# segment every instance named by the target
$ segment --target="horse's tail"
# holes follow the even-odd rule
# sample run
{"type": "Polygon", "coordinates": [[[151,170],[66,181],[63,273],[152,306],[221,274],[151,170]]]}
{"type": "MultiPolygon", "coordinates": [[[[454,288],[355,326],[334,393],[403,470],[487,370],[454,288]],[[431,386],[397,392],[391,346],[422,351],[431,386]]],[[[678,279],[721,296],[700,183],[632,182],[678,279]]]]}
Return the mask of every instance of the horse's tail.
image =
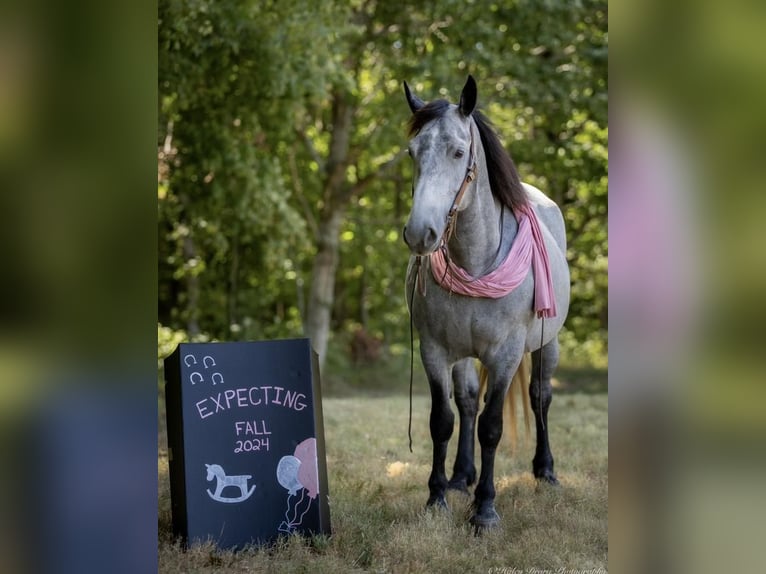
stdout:
{"type": "MultiPolygon", "coordinates": [[[[504,426],[510,430],[509,434],[512,450],[515,451],[518,443],[517,420],[517,393],[521,397],[525,428],[525,437],[528,441],[530,437],[531,404],[529,394],[529,388],[531,380],[531,353],[525,353],[517,370],[512,379],[503,408],[503,416],[504,426]]],[[[488,372],[482,364],[480,371],[479,398],[485,395],[488,382],[488,372]]]]}

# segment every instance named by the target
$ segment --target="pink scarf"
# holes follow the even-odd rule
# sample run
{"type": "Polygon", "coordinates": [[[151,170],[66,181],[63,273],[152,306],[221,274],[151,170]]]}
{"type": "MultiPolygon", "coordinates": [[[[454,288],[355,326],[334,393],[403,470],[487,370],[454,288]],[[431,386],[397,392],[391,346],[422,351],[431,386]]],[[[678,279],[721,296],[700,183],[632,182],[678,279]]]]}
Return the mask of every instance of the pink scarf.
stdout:
{"type": "Polygon", "coordinates": [[[480,278],[472,278],[463,268],[451,263],[447,272],[447,265],[442,249],[437,249],[430,257],[432,274],[437,283],[449,291],[472,297],[500,298],[510,293],[525,279],[531,264],[534,270],[535,284],[534,307],[538,317],[552,317],[557,314],[548,255],[535,212],[530,206],[523,206],[516,209],[515,215],[518,222],[518,231],[507,257],[495,270],[480,278]]]}

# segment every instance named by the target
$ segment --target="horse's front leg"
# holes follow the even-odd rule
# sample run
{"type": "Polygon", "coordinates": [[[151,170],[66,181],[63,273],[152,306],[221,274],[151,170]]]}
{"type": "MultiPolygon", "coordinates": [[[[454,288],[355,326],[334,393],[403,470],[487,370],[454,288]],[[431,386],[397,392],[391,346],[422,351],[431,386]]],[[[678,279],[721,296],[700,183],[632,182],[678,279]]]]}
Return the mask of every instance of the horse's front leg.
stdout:
{"type": "Polygon", "coordinates": [[[500,518],[495,509],[494,502],[496,494],[494,483],[494,466],[496,450],[502,434],[502,418],[503,404],[513,375],[521,360],[520,356],[510,363],[506,362],[499,365],[486,365],[489,371],[489,378],[485,405],[478,420],[478,436],[481,448],[481,472],[475,492],[472,515],[470,521],[477,529],[492,528],[499,524],[500,518]]]}
{"type": "Polygon", "coordinates": [[[475,432],[475,423],[478,406],[478,380],[475,366],[472,357],[455,364],[452,374],[454,383],[455,397],[460,418],[458,446],[452,477],[449,482],[448,487],[468,494],[468,487],[476,481],[476,470],[474,462],[475,432]]]}
{"type": "Polygon", "coordinates": [[[445,470],[445,462],[448,443],[453,431],[454,421],[454,415],[450,406],[450,396],[451,370],[445,358],[439,352],[429,351],[422,345],[421,354],[429,383],[432,400],[430,418],[430,429],[433,447],[432,471],[428,482],[430,494],[426,506],[436,505],[444,508],[448,507],[445,494],[448,483],[445,470]]]}

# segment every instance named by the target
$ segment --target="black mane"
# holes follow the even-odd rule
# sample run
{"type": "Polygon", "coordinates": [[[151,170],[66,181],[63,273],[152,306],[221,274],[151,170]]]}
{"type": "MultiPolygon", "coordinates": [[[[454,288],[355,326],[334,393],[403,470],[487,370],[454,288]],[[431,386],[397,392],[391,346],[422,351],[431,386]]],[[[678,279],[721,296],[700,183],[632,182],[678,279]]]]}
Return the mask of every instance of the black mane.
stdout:
{"type": "Polygon", "coordinates": [[[487,163],[489,180],[492,192],[503,204],[513,210],[528,203],[527,195],[523,188],[518,172],[512,159],[501,143],[491,123],[481,112],[475,109],[472,116],[478,128],[487,163]]]}
{"type": "MultiPolygon", "coordinates": [[[[486,160],[491,191],[500,202],[514,211],[520,206],[527,205],[528,200],[513,160],[502,145],[490,121],[478,110],[474,110],[471,115],[476,123],[479,133],[486,160]]],[[[437,99],[425,105],[412,115],[408,125],[408,137],[414,137],[427,124],[445,114],[450,105],[448,101],[441,99],[437,99]]]]}

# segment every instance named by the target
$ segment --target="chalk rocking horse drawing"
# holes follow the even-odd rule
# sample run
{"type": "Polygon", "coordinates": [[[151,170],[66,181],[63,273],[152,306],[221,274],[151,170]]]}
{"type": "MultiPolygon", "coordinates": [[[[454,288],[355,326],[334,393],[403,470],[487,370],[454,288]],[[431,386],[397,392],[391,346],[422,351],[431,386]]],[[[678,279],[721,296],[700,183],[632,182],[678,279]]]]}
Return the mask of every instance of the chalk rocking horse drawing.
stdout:
{"type": "Polygon", "coordinates": [[[219,465],[215,464],[211,465],[205,464],[207,471],[207,481],[217,480],[215,491],[213,494],[208,488],[207,492],[211,499],[224,503],[236,503],[245,501],[252,495],[255,490],[256,486],[252,485],[248,491],[248,480],[252,478],[252,475],[247,475],[227,476],[223,468],[219,465]],[[226,487],[233,487],[239,489],[240,493],[239,497],[233,498],[223,497],[222,494],[226,487]]]}
{"type": "Polygon", "coordinates": [[[531,406],[535,416],[537,444],[532,466],[536,479],[557,484],[548,438],[547,415],[552,396],[551,377],[557,365],[559,353],[557,335],[567,315],[570,287],[564,220],[558,206],[535,187],[521,183],[514,164],[486,118],[476,110],[477,86],[469,75],[457,106],[441,99],[426,104],[403,85],[411,112],[409,152],[414,164],[413,205],[402,235],[411,252],[406,279],[407,304],[420,338],[420,353],[431,391],[430,431],[433,443],[433,457],[427,505],[447,507],[445,493],[448,487],[466,492],[477,480],[474,462],[474,432],[479,404],[479,379],[473,362],[477,357],[482,364],[482,379],[486,380],[485,405],[478,419],[478,436],[481,448],[481,471],[475,489],[471,522],[478,530],[497,526],[501,520],[495,509],[494,457],[502,432],[502,410],[511,386],[527,393],[525,416],[531,406]],[[460,418],[458,448],[451,479],[446,479],[445,462],[448,442],[453,432],[454,418],[450,403],[453,390],[460,418]],[[531,352],[531,381],[523,357],[531,352]]]}

